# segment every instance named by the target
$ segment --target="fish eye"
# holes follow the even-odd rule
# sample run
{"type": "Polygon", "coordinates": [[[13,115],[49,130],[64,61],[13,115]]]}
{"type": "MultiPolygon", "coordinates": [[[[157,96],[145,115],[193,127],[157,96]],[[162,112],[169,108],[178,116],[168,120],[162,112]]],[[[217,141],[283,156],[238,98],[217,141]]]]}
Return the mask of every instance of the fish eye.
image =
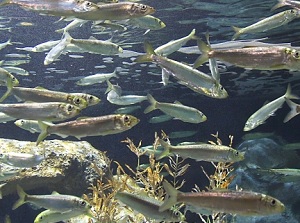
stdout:
{"type": "Polygon", "coordinates": [[[87,6],[91,6],[92,5],[91,2],[87,2],[86,4],[87,6]]]}
{"type": "Polygon", "coordinates": [[[141,11],[146,11],[147,10],[147,6],[145,5],[141,5],[141,11]]]}
{"type": "Polygon", "coordinates": [[[20,121],[22,125],[23,124],[26,122],[23,120],[20,121]]]}
{"type": "Polygon", "coordinates": [[[237,152],[236,150],[235,155],[238,156],[239,154],[238,150],[237,152]]]}
{"type": "Polygon", "coordinates": [[[89,100],[92,101],[93,100],[93,96],[89,96],[89,100]]]}
{"type": "Polygon", "coordinates": [[[76,98],[75,101],[76,104],[79,104],[80,103],[80,99],[78,98],[76,98]]]}
{"type": "Polygon", "coordinates": [[[80,204],[81,206],[85,206],[86,204],[86,202],[85,201],[81,201],[80,204]]]}
{"type": "Polygon", "coordinates": [[[272,199],[270,203],[272,205],[270,206],[275,206],[276,204],[276,200],[274,199],[272,199]]]}
{"type": "Polygon", "coordinates": [[[68,106],[67,110],[70,111],[74,110],[73,109],[73,106],[72,105],[68,105],[68,106]]]}
{"type": "Polygon", "coordinates": [[[125,116],[124,118],[124,122],[126,122],[126,123],[130,121],[130,120],[129,116],[125,116]]]}
{"type": "Polygon", "coordinates": [[[294,58],[299,59],[300,57],[300,55],[298,51],[295,51],[294,55],[293,53],[294,58]]]}

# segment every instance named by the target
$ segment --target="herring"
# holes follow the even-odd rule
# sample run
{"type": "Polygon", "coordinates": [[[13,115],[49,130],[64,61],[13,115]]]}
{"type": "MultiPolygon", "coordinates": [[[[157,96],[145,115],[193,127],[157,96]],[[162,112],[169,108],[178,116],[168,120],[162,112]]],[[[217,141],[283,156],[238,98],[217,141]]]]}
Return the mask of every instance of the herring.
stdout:
{"type": "Polygon", "coordinates": [[[263,70],[278,70],[282,69],[295,70],[300,70],[300,54],[298,50],[291,48],[283,46],[278,45],[260,46],[238,48],[234,48],[223,50],[214,49],[201,40],[198,40],[198,47],[202,53],[195,61],[193,67],[196,68],[203,64],[211,58],[215,58],[234,65],[239,67],[252,69],[263,70]]]}
{"type": "Polygon", "coordinates": [[[33,88],[17,87],[13,87],[11,94],[13,94],[18,100],[19,101],[42,102],[63,102],[72,104],[82,109],[87,108],[88,104],[86,100],[79,96],[73,95],[69,93],[62,92],[49,90],[39,87],[33,88]]]}
{"type": "Polygon", "coordinates": [[[182,104],[178,102],[173,104],[174,103],[164,103],[158,102],[154,99],[152,95],[148,94],[147,97],[151,105],[146,108],[144,112],[146,114],[156,109],[160,110],[166,114],[171,116],[184,122],[193,123],[199,123],[203,122],[207,120],[207,117],[200,111],[194,108],[188,106],[182,105],[182,104]]]}
{"type": "Polygon", "coordinates": [[[40,127],[37,120],[29,120],[23,119],[19,119],[15,121],[14,124],[19,127],[32,133],[40,133],[41,131],[40,127]]]}
{"type": "Polygon", "coordinates": [[[151,15],[145,15],[147,16],[142,16],[144,17],[130,19],[128,22],[133,25],[138,27],[141,28],[149,30],[158,30],[162,29],[166,27],[165,23],[158,18],[155,17],[151,15]]]}
{"type": "Polygon", "coordinates": [[[76,106],[67,103],[55,102],[47,102],[43,103],[28,103],[6,104],[0,104],[0,111],[12,117],[19,119],[41,120],[46,121],[60,121],[71,118],[79,114],[81,110],[76,106]]]}
{"type": "Polygon", "coordinates": [[[7,153],[0,153],[0,162],[16,167],[23,167],[23,168],[36,166],[37,165],[41,163],[45,158],[43,155],[37,155],[26,153],[20,153],[11,152],[7,153]]]}
{"type": "Polygon", "coordinates": [[[0,84],[1,86],[5,86],[7,87],[7,91],[4,94],[0,99],[0,102],[3,102],[9,95],[10,94],[13,87],[19,85],[19,83],[18,79],[14,77],[11,73],[4,69],[0,67],[0,84]]]}
{"type": "Polygon", "coordinates": [[[36,142],[37,146],[44,138],[51,134],[55,134],[62,137],[73,136],[79,139],[83,137],[92,136],[102,136],[112,134],[116,134],[130,129],[140,122],[136,117],[130,115],[120,114],[116,114],[114,115],[109,115],[87,118],[82,118],[72,121],[55,124],[47,123],[43,122],[39,122],[40,127],[42,131],[39,136],[36,142]]]}
{"type": "Polygon", "coordinates": [[[116,69],[111,73],[98,73],[84,77],[85,78],[82,78],[75,83],[78,85],[83,85],[81,86],[91,85],[99,83],[101,83],[108,80],[113,77],[114,77],[118,78],[117,73],[117,69],[116,69]]]}
{"type": "Polygon", "coordinates": [[[190,40],[193,39],[197,39],[197,37],[195,35],[196,30],[194,29],[193,29],[190,34],[186,36],[176,40],[173,40],[159,47],[154,50],[155,54],[162,56],[167,56],[178,50],[190,40]]]}
{"type": "Polygon", "coordinates": [[[197,192],[199,193],[191,192],[181,192],[176,189],[170,184],[166,181],[164,181],[163,186],[167,194],[163,204],[160,206],[159,211],[164,211],[170,208],[175,204],[181,202],[196,208],[200,208],[209,211],[220,212],[225,213],[229,213],[233,215],[250,216],[263,216],[282,213],[285,209],[284,204],[275,198],[267,195],[250,191],[231,191],[223,190],[219,191],[197,192]]]}
{"type": "Polygon", "coordinates": [[[161,144],[164,149],[163,151],[158,158],[159,159],[172,154],[175,154],[181,157],[185,158],[189,158],[193,159],[197,161],[220,162],[236,162],[244,160],[244,153],[236,150],[230,147],[222,145],[217,145],[201,143],[202,144],[180,145],[174,146],[169,144],[161,139],[159,139],[159,143],[161,144]]]}
{"type": "Polygon", "coordinates": [[[82,215],[82,211],[73,210],[65,212],[61,212],[49,210],[44,210],[46,211],[43,211],[37,215],[34,221],[34,223],[48,223],[59,222],[70,219],[71,218],[76,217],[80,215],[82,215]]]}
{"type": "Polygon", "coordinates": [[[35,205],[41,207],[48,209],[52,211],[63,212],[76,211],[80,211],[83,213],[89,213],[91,209],[92,206],[86,201],[78,197],[71,195],[66,195],[55,193],[50,194],[52,195],[32,195],[26,194],[22,188],[18,185],[17,186],[17,192],[19,196],[19,200],[16,201],[13,206],[12,210],[18,209],[17,208],[25,203],[30,203],[35,205]]]}
{"type": "Polygon", "coordinates": [[[255,33],[264,32],[281,26],[286,24],[299,17],[299,13],[298,10],[294,9],[289,9],[266,18],[244,28],[240,28],[233,26],[235,33],[232,38],[232,40],[236,40],[240,35],[247,33],[255,33]]]}
{"type": "Polygon", "coordinates": [[[291,99],[298,99],[298,96],[292,95],[291,90],[290,83],[287,88],[286,93],[282,96],[268,103],[262,107],[249,117],[248,120],[247,120],[243,130],[245,131],[249,131],[253,129],[262,124],[280,108],[281,108],[286,99],[286,98],[291,99]]]}
{"type": "Polygon", "coordinates": [[[183,85],[198,93],[202,94],[209,97],[215,98],[219,98],[223,99],[228,97],[228,93],[215,79],[208,75],[190,66],[155,54],[154,50],[149,43],[145,42],[145,48],[147,55],[142,55],[137,57],[136,62],[153,62],[159,65],[162,69],[162,73],[163,79],[167,79],[171,76],[178,80],[178,83],[183,85]]]}
{"type": "Polygon", "coordinates": [[[184,220],[184,216],[179,215],[175,215],[177,214],[171,210],[159,211],[160,205],[162,205],[162,202],[153,198],[149,197],[146,195],[136,194],[125,192],[117,192],[115,196],[116,198],[126,205],[145,216],[158,221],[171,222],[180,222],[184,220]]]}

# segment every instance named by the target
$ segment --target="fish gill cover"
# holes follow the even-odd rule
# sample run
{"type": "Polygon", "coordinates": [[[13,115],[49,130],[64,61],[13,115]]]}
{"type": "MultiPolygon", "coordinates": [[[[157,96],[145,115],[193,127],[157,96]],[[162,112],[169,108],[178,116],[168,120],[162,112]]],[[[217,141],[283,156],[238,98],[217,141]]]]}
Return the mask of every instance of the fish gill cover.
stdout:
{"type": "MultiPolygon", "coordinates": [[[[112,165],[109,176],[93,164],[95,171],[100,175],[83,197],[93,206],[92,212],[72,222],[143,222],[177,221],[196,222],[287,222],[300,221],[297,211],[299,207],[298,172],[298,133],[300,108],[298,104],[300,59],[299,52],[299,3],[295,1],[253,1],[225,0],[208,1],[186,0],[162,1],[85,1],[29,0],[3,0],[0,4],[0,47],[1,53],[0,86],[1,138],[34,141],[38,145],[31,150],[38,154],[23,154],[16,156],[1,150],[1,188],[6,191],[5,187],[22,176],[19,167],[3,163],[21,163],[24,157],[36,155],[50,158],[43,140],[54,138],[87,141],[110,157],[112,165]],[[251,198],[254,202],[260,198],[268,209],[255,210],[251,207],[241,206],[251,198]],[[220,140],[228,135],[235,135],[235,144],[232,148],[232,137],[226,147],[220,140]],[[210,134],[218,131],[216,144],[206,139],[210,134]],[[167,134],[155,135],[154,144],[152,136],[163,129],[167,134]],[[227,209],[216,204],[225,202],[227,209]],[[137,159],[127,149],[122,140],[135,155],[137,159]],[[39,110],[33,104],[27,102],[37,102],[39,110]],[[291,196],[283,196],[287,190],[291,196]],[[25,120],[28,116],[36,120],[25,120]],[[10,157],[17,160],[7,162],[10,157]],[[135,145],[140,139],[143,144],[135,145]]],[[[26,213],[23,217],[31,221],[40,222],[65,220],[83,213],[81,209],[74,208],[66,214],[49,209],[44,212],[26,213]]],[[[13,222],[20,222],[21,212],[6,209],[13,222]]],[[[17,197],[3,197],[13,204],[17,197]]]]}

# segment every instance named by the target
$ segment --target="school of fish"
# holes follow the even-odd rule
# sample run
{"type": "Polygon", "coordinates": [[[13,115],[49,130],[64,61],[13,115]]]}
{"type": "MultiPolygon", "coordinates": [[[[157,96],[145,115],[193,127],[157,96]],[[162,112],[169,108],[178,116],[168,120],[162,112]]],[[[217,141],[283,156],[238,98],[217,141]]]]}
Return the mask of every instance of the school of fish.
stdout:
{"type": "MultiPolygon", "coordinates": [[[[22,85],[22,78],[31,74],[15,64],[0,64],[0,86],[6,88],[0,99],[0,123],[14,122],[15,126],[37,134],[36,145],[39,146],[50,134],[64,138],[73,137],[80,141],[83,137],[95,137],[121,133],[139,127],[140,118],[130,114],[142,108],[142,104],[148,103],[144,110],[145,115],[157,109],[165,115],[151,117],[150,123],[159,123],[171,120],[200,125],[211,117],[198,109],[179,102],[157,101],[152,93],[138,94],[126,94],[118,82],[119,72],[117,68],[109,73],[98,73],[81,77],[75,84],[86,88],[88,93],[90,85],[107,84],[106,95],[96,95],[80,92],[68,92],[46,89],[42,86],[28,87],[22,85]],[[98,106],[103,99],[120,107],[113,113],[90,117],[78,117],[83,110],[91,106],[98,106]],[[15,97],[16,103],[4,103],[13,97],[15,97]],[[13,74],[21,76],[16,78],[13,74]]],[[[219,44],[211,44],[207,34],[205,43],[195,29],[181,38],[170,41],[154,49],[147,39],[143,40],[144,53],[137,53],[132,61],[139,64],[152,63],[160,69],[162,87],[169,85],[173,82],[202,96],[220,100],[230,97],[230,93],[221,85],[221,76],[219,72],[218,60],[241,68],[257,70],[281,70],[300,71],[300,49],[282,44],[269,44],[258,42],[239,42],[235,40],[248,34],[263,33],[285,25],[300,17],[300,2],[292,0],[280,0],[271,10],[287,6],[291,8],[272,15],[243,28],[232,26],[234,34],[230,43],[219,44]],[[197,45],[200,55],[192,65],[170,58],[172,54],[180,50],[183,46],[192,41],[197,45]],[[202,71],[202,65],[208,61],[210,73],[202,71]]],[[[127,53],[126,44],[122,45],[109,40],[101,40],[92,36],[86,39],[73,37],[72,30],[92,21],[94,29],[102,30],[108,28],[121,34],[130,25],[148,30],[143,34],[165,28],[166,24],[160,19],[152,15],[156,12],[154,6],[128,1],[121,2],[111,1],[97,3],[85,0],[3,0],[0,6],[15,5],[15,10],[28,10],[48,16],[60,16],[61,20],[70,21],[69,25],[55,31],[62,34],[61,39],[47,41],[37,45],[17,49],[33,53],[47,52],[42,65],[47,66],[58,61],[61,54],[80,59],[80,54],[102,55],[120,57],[127,53]]],[[[183,221],[185,217],[176,215],[171,206],[182,203],[200,214],[218,212],[244,216],[262,216],[279,214],[285,211],[285,205],[276,198],[259,192],[239,190],[209,191],[193,193],[179,191],[165,180],[162,186],[166,192],[164,201],[157,200],[141,193],[134,194],[123,191],[117,192],[116,199],[138,212],[159,221],[174,222],[183,221]]],[[[57,222],[81,215],[86,215],[93,218],[92,205],[77,196],[54,193],[47,195],[29,195],[22,189],[22,185],[15,186],[19,197],[11,209],[16,209],[26,202],[45,209],[35,219],[34,223],[57,222]]],[[[172,145],[168,140],[158,139],[160,146],[154,153],[157,160],[173,155],[198,161],[211,162],[237,163],[245,159],[245,153],[228,146],[199,142],[193,142],[172,145]]],[[[300,98],[292,93],[291,82],[283,95],[264,105],[250,116],[245,122],[243,131],[250,131],[263,124],[286,102],[291,109],[282,122],[286,123],[300,113],[300,105],[292,101],[300,98]]],[[[5,153],[0,152],[0,163],[14,167],[29,168],[40,164],[45,158],[45,154],[5,153]]],[[[0,171],[0,186],[19,173],[15,171],[0,171]]],[[[181,131],[170,134],[170,139],[185,137],[196,133],[191,131],[181,131]]],[[[298,174],[296,170],[282,169],[272,169],[268,171],[286,172],[298,174]]],[[[10,40],[0,43],[0,50],[15,43],[10,40]]],[[[20,56],[20,62],[29,58],[20,56]]],[[[144,149],[153,153],[153,147],[144,149]]]]}

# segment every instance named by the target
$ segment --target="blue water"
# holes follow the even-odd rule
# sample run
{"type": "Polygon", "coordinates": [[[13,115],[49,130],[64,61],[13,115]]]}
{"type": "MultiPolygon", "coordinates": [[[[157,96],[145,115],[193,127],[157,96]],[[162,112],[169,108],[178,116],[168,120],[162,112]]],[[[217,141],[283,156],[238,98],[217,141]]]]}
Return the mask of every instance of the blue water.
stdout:
{"type": "MultiPolygon", "coordinates": [[[[120,141],[128,137],[137,142],[143,139],[143,146],[153,143],[154,133],[163,130],[167,133],[175,131],[198,131],[196,135],[176,141],[201,141],[214,140],[210,135],[218,132],[225,145],[229,144],[228,134],[234,136],[233,148],[242,143],[243,128],[248,117],[261,107],[267,101],[271,101],[284,94],[288,83],[292,84],[292,92],[300,96],[300,72],[290,72],[286,70],[270,71],[245,70],[234,66],[228,66],[220,61],[221,73],[221,83],[228,92],[228,99],[214,99],[200,95],[181,85],[171,78],[172,83],[166,87],[161,84],[160,68],[150,63],[145,66],[131,62],[135,57],[105,56],[83,53],[84,58],[77,59],[71,58],[67,55],[60,55],[59,60],[47,66],[43,65],[45,53],[36,53],[17,50],[16,47],[22,48],[36,45],[51,40],[57,40],[61,38],[61,34],[55,32],[56,29],[62,28],[69,23],[64,21],[56,22],[59,18],[52,16],[43,16],[31,11],[26,11],[17,6],[4,6],[0,9],[1,23],[6,20],[5,27],[12,27],[11,32],[4,30],[0,32],[0,42],[4,42],[10,38],[16,43],[0,51],[0,60],[10,60],[4,56],[9,53],[28,53],[31,57],[30,62],[19,66],[29,71],[31,76],[18,76],[20,86],[27,87],[41,86],[48,89],[69,92],[85,92],[96,95],[102,100],[100,104],[86,109],[80,114],[84,116],[97,116],[110,114],[120,106],[110,104],[106,99],[105,91],[107,86],[103,83],[90,86],[79,86],[74,83],[85,76],[97,73],[111,73],[117,66],[120,78],[111,79],[112,84],[119,84],[123,90],[123,95],[130,94],[145,95],[150,92],[159,102],[173,102],[177,100],[186,105],[194,107],[202,111],[209,118],[206,122],[198,124],[185,123],[178,120],[174,120],[158,124],[151,124],[147,121],[153,116],[163,114],[159,110],[144,115],[143,110],[150,104],[146,101],[141,104],[141,109],[133,114],[141,120],[139,124],[127,132],[111,136],[99,137],[88,137],[84,139],[100,150],[105,150],[110,158],[119,162],[131,164],[135,163],[135,157],[120,141]],[[34,26],[21,26],[20,22],[31,22],[34,26]],[[94,68],[99,65],[103,68],[94,68]]],[[[161,30],[151,31],[144,36],[145,30],[125,24],[128,30],[124,32],[115,32],[112,41],[119,44],[127,50],[143,53],[143,42],[147,40],[157,47],[173,39],[177,39],[188,35],[195,27],[197,36],[205,39],[205,33],[209,31],[211,44],[229,41],[234,33],[231,26],[244,27],[273,14],[270,9],[277,1],[263,1],[255,0],[249,1],[227,0],[211,1],[183,0],[163,1],[153,0],[143,2],[156,8],[155,16],[161,19],[167,26],[161,30]]],[[[269,118],[266,123],[256,128],[251,132],[273,132],[285,143],[299,142],[299,133],[300,117],[296,117],[287,123],[283,123],[283,119],[290,110],[286,104],[274,116],[269,118]]],[[[299,36],[300,18],[288,24],[265,33],[242,35],[240,39],[248,39],[269,38],[263,42],[272,43],[290,43],[294,46],[299,46],[299,36]]],[[[12,123],[1,124],[0,137],[14,139],[35,141],[38,134],[32,134],[18,128],[12,123]]],[[[92,36],[104,40],[111,38],[111,33],[96,35],[92,34],[90,22],[69,32],[73,38],[88,38],[92,36]]],[[[176,52],[168,57],[178,61],[192,64],[199,54],[187,54],[176,52]]],[[[203,179],[197,178],[197,173],[189,171],[187,187],[189,190],[195,183],[204,186],[203,179]]],[[[191,161],[195,168],[200,172],[200,165],[208,165],[191,161]]],[[[208,65],[198,68],[204,72],[209,73],[208,65]]],[[[196,41],[190,40],[186,46],[196,46],[196,41]]],[[[15,98],[11,97],[5,103],[15,102],[15,98]]],[[[46,139],[60,138],[56,136],[50,136],[46,139]]],[[[6,88],[0,87],[1,95],[6,88]]],[[[16,219],[12,222],[23,222],[16,219]]],[[[70,137],[69,140],[77,140],[70,137]]],[[[279,8],[276,12],[283,10],[279,8]]]]}

